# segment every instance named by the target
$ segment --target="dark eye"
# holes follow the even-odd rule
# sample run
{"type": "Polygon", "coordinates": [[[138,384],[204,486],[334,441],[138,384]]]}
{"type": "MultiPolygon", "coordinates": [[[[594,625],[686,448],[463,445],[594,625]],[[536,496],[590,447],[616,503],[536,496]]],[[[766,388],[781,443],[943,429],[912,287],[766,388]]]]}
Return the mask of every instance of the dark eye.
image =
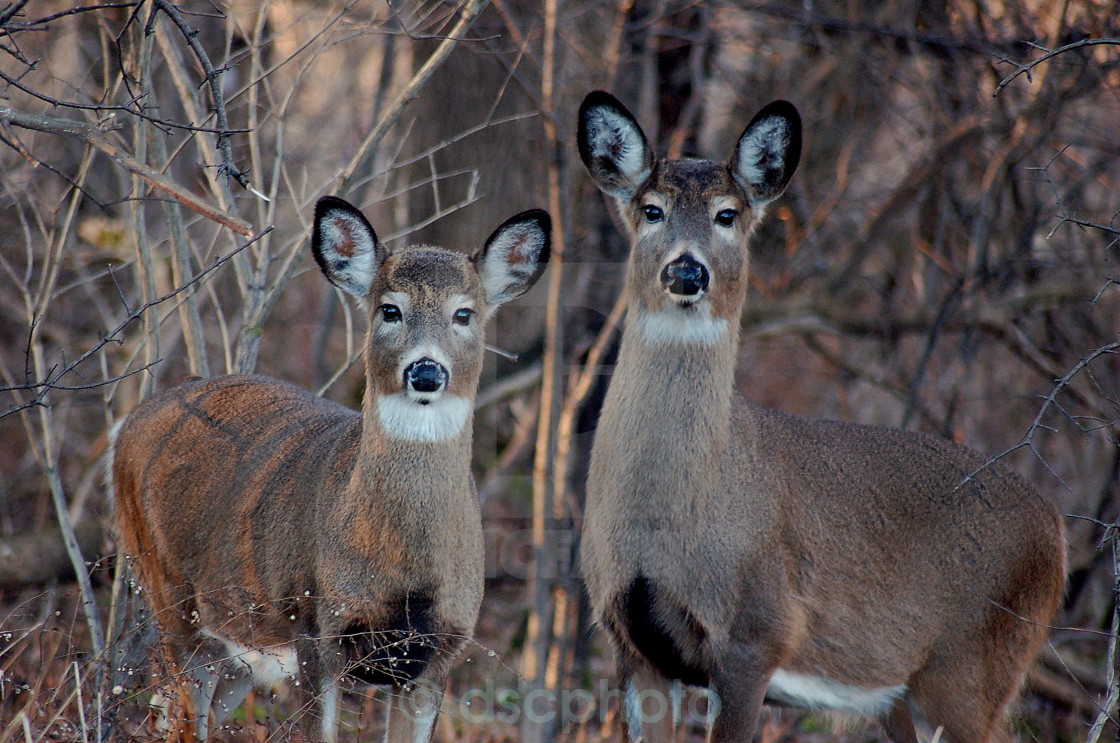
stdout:
{"type": "Polygon", "coordinates": [[[724,209],[717,213],[715,220],[717,224],[725,227],[729,227],[733,225],[739,213],[739,212],[733,209],[724,209]]]}
{"type": "Polygon", "coordinates": [[[655,223],[661,221],[663,218],[663,212],[661,208],[651,204],[648,204],[642,207],[642,210],[648,223],[655,223]]]}
{"type": "Polygon", "coordinates": [[[378,308],[381,313],[383,321],[387,323],[393,323],[400,322],[402,318],[402,314],[400,308],[391,304],[383,304],[378,308]]]}
{"type": "Polygon", "coordinates": [[[456,311],[453,315],[453,320],[457,325],[467,326],[470,324],[472,317],[475,313],[474,310],[464,308],[456,311]]]}

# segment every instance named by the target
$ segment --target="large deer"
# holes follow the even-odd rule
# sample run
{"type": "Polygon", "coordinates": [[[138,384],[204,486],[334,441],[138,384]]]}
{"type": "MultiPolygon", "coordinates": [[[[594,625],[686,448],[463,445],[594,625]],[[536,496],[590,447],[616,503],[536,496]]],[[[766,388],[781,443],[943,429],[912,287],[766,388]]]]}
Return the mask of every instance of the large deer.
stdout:
{"type": "Polygon", "coordinates": [[[256,686],[271,687],[288,680],[319,696],[321,738],[336,741],[342,677],[393,687],[386,738],[391,743],[423,743],[429,739],[446,673],[474,628],[483,592],[483,538],[480,512],[470,471],[473,403],[483,361],[485,322],[494,309],[530,289],[548,260],[551,226],[547,212],[522,212],[501,225],[473,256],[430,246],[387,251],[361,212],[338,198],[325,197],[316,205],[312,244],[315,258],[330,282],[362,300],[368,311],[365,392],[361,414],[282,382],[257,375],[189,381],[143,403],[120,426],[111,465],[117,532],[122,553],[132,558],[161,629],[166,658],[183,676],[164,721],[181,729],[181,736],[202,738],[256,686]]]}
{"type": "Polygon", "coordinates": [[[578,148],[594,181],[613,201],[632,241],[626,272],[628,319],[593,445],[582,539],[582,568],[596,618],[616,651],[630,740],[662,743],[672,738],[678,718],[663,713],[681,683],[708,687],[716,701],[710,736],[715,743],[751,742],[763,702],[879,717],[896,743],[916,743],[915,718],[942,732],[950,743],[979,743],[1003,738],[1002,719],[1063,595],[1064,527],[1055,507],[1015,474],[941,438],[886,428],[804,419],[762,407],[733,392],[740,320],[747,290],[748,242],[768,203],[781,194],[800,160],[800,116],[789,102],[771,102],[746,127],[729,162],[655,159],[635,118],[611,95],[595,91],[585,99],[579,115],[578,148]]]}

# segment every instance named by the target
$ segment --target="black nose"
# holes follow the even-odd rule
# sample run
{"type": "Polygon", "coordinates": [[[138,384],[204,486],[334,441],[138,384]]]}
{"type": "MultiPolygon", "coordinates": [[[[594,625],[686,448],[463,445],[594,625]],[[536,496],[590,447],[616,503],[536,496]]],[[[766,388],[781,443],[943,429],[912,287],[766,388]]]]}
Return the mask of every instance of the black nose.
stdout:
{"type": "Polygon", "coordinates": [[[661,280],[663,284],[670,293],[683,296],[694,296],[707,289],[709,282],[709,273],[706,267],[690,255],[686,253],[665,266],[661,274],[661,280]]]}
{"type": "Polygon", "coordinates": [[[414,362],[407,367],[404,372],[404,383],[407,388],[417,392],[431,393],[440,391],[447,383],[448,375],[447,371],[441,364],[431,359],[425,358],[414,362]]]}

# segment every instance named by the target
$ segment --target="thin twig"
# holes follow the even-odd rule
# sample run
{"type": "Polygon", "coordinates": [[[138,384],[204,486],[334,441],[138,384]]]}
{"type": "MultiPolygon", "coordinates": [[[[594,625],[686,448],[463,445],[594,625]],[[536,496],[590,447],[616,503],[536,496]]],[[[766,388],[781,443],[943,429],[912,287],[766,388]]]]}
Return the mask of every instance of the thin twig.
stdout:
{"type": "Polygon", "coordinates": [[[79,110],[92,111],[102,115],[110,115],[117,112],[127,113],[161,127],[194,132],[221,134],[250,133],[249,129],[244,129],[208,127],[169,120],[154,116],[145,112],[140,105],[145,96],[138,96],[125,105],[101,104],[86,104],[54,98],[22,84],[19,78],[13,78],[0,70],[0,79],[27,94],[52,106],[79,110]]]}
{"type": "Polygon", "coordinates": [[[4,26],[17,14],[25,7],[30,0],[18,0],[0,12],[0,27],[4,26]]]}
{"type": "Polygon", "coordinates": [[[1010,82],[1022,75],[1026,75],[1029,82],[1031,78],[1030,72],[1038,65],[1066,52],[1079,48],[1100,45],[1120,45],[1120,39],[1104,38],[1106,39],[1085,39],[1065,45],[1056,49],[1047,49],[1040,47],[1047,53],[1025,64],[1018,64],[1006,59],[1002,60],[1016,65],[1017,69],[1012,73],[1001,80],[993,92],[993,97],[997,96],[1010,82]]]}
{"type": "Polygon", "coordinates": [[[1115,723],[1112,714],[1120,701],[1120,652],[1117,645],[1120,638],[1120,521],[1112,524],[1106,529],[1105,540],[1111,543],[1113,555],[1113,610],[1107,656],[1107,695],[1086,739],[1086,743],[1097,743],[1109,721],[1115,723]]]}
{"type": "MultiPolygon", "coordinates": [[[[273,229],[269,227],[229,253],[218,258],[210,265],[196,274],[188,281],[170,292],[146,302],[133,310],[129,310],[126,305],[127,317],[89,349],[62,367],[52,370],[48,378],[40,383],[35,383],[34,388],[42,390],[37,399],[27,402],[0,413],[0,418],[41,403],[42,396],[46,390],[58,387],[58,380],[69,374],[91,356],[110,343],[119,342],[118,335],[130,324],[139,318],[148,310],[171,299],[189,289],[268,233],[273,229]]],[[[118,380],[106,380],[110,383],[118,380]]]]}
{"type": "Polygon", "coordinates": [[[1042,419],[1051,407],[1055,406],[1058,394],[1068,386],[1074,378],[1099,357],[1117,352],[1120,348],[1120,340],[1097,348],[1087,356],[1083,358],[1060,379],[1045,398],[1038,412],[1022,438],[1018,443],[989,459],[983,464],[967,475],[957,487],[962,487],[970,482],[981,472],[1012,453],[1026,446],[1037,454],[1034,448],[1034,435],[1039,429],[1052,430],[1042,424],[1042,419]]]}
{"type": "Polygon", "coordinates": [[[176,6],[168,0],[154,0],[155,7],[165,13],[181,32],[203,69],[210,92],[217,126],[217,146],[221,159],[219,170],[227,179],[232,178],[247,190],[259,195],[250,185],[246,173],[237,167],[234,163],[230,138],[228,118],[220,77],[225,70],[216,69],[198,38],[198,32],[188,24],[176,6]]]}

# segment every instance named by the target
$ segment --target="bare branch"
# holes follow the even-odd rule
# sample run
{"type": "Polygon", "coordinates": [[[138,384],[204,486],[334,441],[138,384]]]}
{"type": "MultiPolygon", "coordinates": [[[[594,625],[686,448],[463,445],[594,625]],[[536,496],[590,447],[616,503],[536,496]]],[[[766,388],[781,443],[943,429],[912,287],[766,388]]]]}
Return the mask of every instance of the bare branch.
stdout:
{"type": "MultiPolygon", "coordinates": [[[[958,487],[965,485],[981,472],[1012,453],[1023,448],[1029,448],[1038,455],[1034,445],[1035,434],[1040,430],[1052,430],[1041,422],[1050,409],[1058,405],[1057,397],[1071,382],[1079,374],[1094,361],[1102,356],[1115,353],[1120,349],[1120,341],[1115,341],[1098,348],[1082,359],[1061,378],[1057,380],[1050,392],[1043,400],[1041,407],[1021,440],[1016,444],[991,458],[964,478],[958,487]]],[[[1039,454],[1039,459],[1049,468],[1044,459],[1039,454]]],[[[1120,425],[1119,421],[1110,425],[1120,425]]]]}
{"type": "MultiPolygon", "coordinates": [[[[8,30],[22,30],[26,29],[45,30],[48,24],[65,17],[81,13],[110,9],[118,9],[135,7],[141,4],[139,0],[133,0],[129,2],[108,3],[75,7],[46,16],[24,24],[8,24],[8,30]]],[[[0,25],[3,25],[3,19],[0,19],[0,25]]]]}
{"type": "Polygon", "coordinates": [[[22,112],[7,106],[0,105],[0,121],[23,128],[81,139],[141,178],[154,188],[165,193],[191,210],[247,238],[253,236],[253,228],[248,222],[212,206],[149,167],[110,141],[103,130],[87,123],[69,119],[22,112]]]}
{"type": "Polygon", "coordinates": [[[1011,74],[1002,79],[992,93],[993,97],[997,96],[1007,85],[1021,75],[1026,75],[1029,82],[1031,78],[1030,72],[1038,65],[1064,53],[1080,48],[1099,45],[1120,45],[1120,39],[1085,39],[1065,45],[1056,49],[1047,49],[1039,47],[1047,53],[1025,64],[1019,64],[1007,59],[1001,58],[1001,60],[1014,65],[1018,68],[1011,74]]]}
{"type": "Polygon", "coordinates": [[[337,192],[345,194],[352,188],[355,179],[368,170],[367,163],[377,150],[378,146],[389,130],[401,117],[405,109],[417,96],[419,91],[446,59],[458,42],[458,37],[468,28],[487,5],[490,0],[468,0],[456,25],[393,101],[386,112],[367,135],[339,177],[337,192]]]}
{"type": "Polygon", "coordinates": [[[30,0],[18,0],[0,12],[0,27],[5,27],[11,19],[21,11],[27,4],[30,0]]]}
{"type": "MultiPolygon", "coordinates": [[[[219,268],[272,230],[271,226],[245,242],[229,253],[220,257],[207,267],[193,276],[190,280],[170,292],[144,303],[133,310],[128,310],[127,315],[116,327],[83,353],[63,366],[52,368],[46,379],[25,385],[0,388],[0,392],[26,390],[36,390],[37,394],[34,399],[22,403],[0,413],[0,418],[40,404],[49,390],[57,388],[66,389],[87,389],[115,382],[118,378],[110,379],[91,385],[67,387],[59,385],[60,380],[109,343],[119,342],[119,334],[130,324],[141,317],[150,309],[188,290],[208,275],[219,268]]],[[[130,375],[124,374],[120,378],[130,375]]],[[[147,365],[140,370],[151,366],[147,365]]]]}

